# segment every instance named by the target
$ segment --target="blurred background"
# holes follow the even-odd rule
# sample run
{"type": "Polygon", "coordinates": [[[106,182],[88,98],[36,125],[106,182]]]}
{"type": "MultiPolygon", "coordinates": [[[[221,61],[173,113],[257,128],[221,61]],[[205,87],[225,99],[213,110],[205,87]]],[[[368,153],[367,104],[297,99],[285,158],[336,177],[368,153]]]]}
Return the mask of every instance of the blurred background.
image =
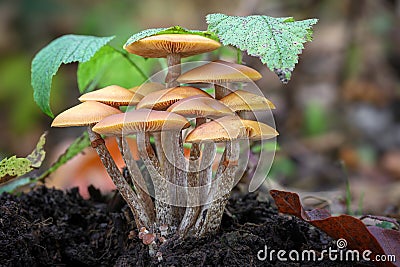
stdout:
{"type": "MultiPolygon", "coordinates": [[[[132,34],[144,29],[179,25],[191,29],[206,30],[205,16],[210,13],[224,13],[230,15],[243,15],[260,14],[272,16],[292,16],[296,19],[318,18],[319,22],[314,28],[314,39],[312,43],[308,43],[288,85],[282,85],[276,76],[257,59],[244,55],[243,62],[262,73],[263,77],[258,83],[265,96],[273,101],[277,107],[274,112],[277,128],[280,133],[278,141],[280,147],[269,175],[271,180],[306,195],[321,192],[328,192],[321,195],[322,201],[344,203],[344,192],[350,188],[352,209],[367,213],[399,215],[400,193],[400,0],[344,0],[340,1],[322,0],[263,0],[180,1],[176,0],[117,1],[71,0],[2,0],[0,4],[0,126],[0,158],[12,155],[25,156],[31,152],[43,131],[49,131],[46,149],[48,153],[45,165],[49,166],[84,129],[50,129],[51,119],[42,113],[33,101],[33,93],[30,83],[30,63],[35,54],[52,40],[62,35],[71,33],[104,36],[117,35],[111,44],[119,48],[132,34]]],[[[64,187],[93,183],[104,189],[110,188],[111,184],[97,168],[101,169],[96,157],[88,150],[49,178],[60,180],[51,184],[64,187]]],[[[76,78],[77,64],[63,65],[53,80],[51,104],[54,115],[76,104],[79,94],[76,78]]],[[[159,61],[155,61],[154,66],[147,67],[147,75],[160,67],[159,61]]],[[[139,85],[142,81],[132,79],[127,86],[139,85]]],[[[82,195],[88,194],[81,188],[82,195]]]]}

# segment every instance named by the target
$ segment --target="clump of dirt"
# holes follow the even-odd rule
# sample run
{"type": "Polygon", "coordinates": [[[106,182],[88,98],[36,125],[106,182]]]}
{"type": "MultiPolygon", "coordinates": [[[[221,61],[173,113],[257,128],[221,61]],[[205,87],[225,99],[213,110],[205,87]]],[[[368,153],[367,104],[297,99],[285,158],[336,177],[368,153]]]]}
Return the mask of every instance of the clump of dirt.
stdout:
{"type": "MultiPolygon", "coordinates": [[[[148,249],[131,231],[135,226],[127,206],[112,208],[107,200],[100,196],[97,191],[91,188],[91,200],[83,200],[76,189],[65,192],[41,187],[33,191],[18,196],[7,194],[0,195],[0,263],[5,266],[45,266],[49,265],[86,266],[267,266],[297,266],[301,263],[302,266],[337,266],[339,262],[333,262],[328,259],[315,262],[281,262],[274,257],[271,261],[262,261],[257,258],[258,251],[264,248],[302,251],[308,248],[320,252],[330,246],[335,247],[333,240],[317,229],[304,222],[293,217],[280,215],[265,196],[254,194],[233,197],[229,203],[223,218],[221,229],[218,234],[200,239],[189,238],[185,240],[169,240],[165,246],[161,247],[162,261],[150,258],[148,254],[148,249]]],[[[341,262],[340,266],[354,266],[354,262],[347,263],[341,262]]]]}

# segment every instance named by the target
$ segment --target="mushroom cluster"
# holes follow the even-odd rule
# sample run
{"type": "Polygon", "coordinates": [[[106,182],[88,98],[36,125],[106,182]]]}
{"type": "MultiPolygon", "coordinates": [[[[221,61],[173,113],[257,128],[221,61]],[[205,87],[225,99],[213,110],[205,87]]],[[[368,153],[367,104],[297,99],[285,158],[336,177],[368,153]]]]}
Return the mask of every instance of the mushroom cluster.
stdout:
{"type": "Polygon", "coordinates": [[[221,47],[219,43],[211,39],[193,34],[161,34],[141,39],[123,48],[129,52],[145,57],[167,57],[168,67],[165,84],[149,83],[130,89],[114,85],[82,95],[79,99],[82,103],[59,114],[52,123],[52,127],[87,126],[90,139],[109,175],[132,211],[138,229],[145,229],[147,234],[153,234],[151,240],[153,247],[175,234],[183,237],[188,235],[200,236],[217,231],[231,190],[235,185],[240,150],[239,139],[258,140],[273,138],[278,135],[275,129],[261,122],[245,119],[245,113],[274,108],[273,104],[265,97],[242,90],[232,90],[231,83],[246,82],[260,79],[261,75],[255,70],[243,65],[222,61],[214,61],[191,70],[181,75],[180,58],[211,51],[221,47]],[[115,137],[133,182],[133,188],[125,179],[111,157],[104,142],[103,136],[115,137]],[[145,179],[131,153],[126,138],[136,137],[139,154],[150,176],[151,182],[145,179]],[[224,144],[224,150],[214,175],[212,165],[216,152],[216,143],[224,144]],[[211,84],[216,88],[214,96],[195,86],[198,82],[211,84]],[[185,157],[183,143],[191,144],[189,157],[185,157]],[[123,113],[119,106],[133,106],[123,113]],[[149,142],[152,135],[154,143],[149,142]]]}

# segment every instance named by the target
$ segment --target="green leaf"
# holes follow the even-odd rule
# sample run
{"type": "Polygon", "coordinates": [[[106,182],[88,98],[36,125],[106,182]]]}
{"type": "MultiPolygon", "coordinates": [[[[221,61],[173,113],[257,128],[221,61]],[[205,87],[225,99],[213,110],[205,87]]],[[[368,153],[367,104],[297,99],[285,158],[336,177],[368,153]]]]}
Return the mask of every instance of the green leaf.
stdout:
{"type": "Polygon", "coordinates": [[[149,70],[149,71],[155,61],[146,61],[143,57],[128,54],[127,52],[118,50],[110,46],[106,45],[99,50],[89,61],[79,64],[77,74],[78,86],[81,93],[93,91],[97,87],[103,87],[114,84],[117,84],[123,87],[128,88],[141,84],[148,79],[148,75],[146,75],[144,71],[149,70]]]}
{"type": "Polygon", "coordinates": [[[44,113],[54,118],[50,108],[50,95],[52,78],[57,72],[62,63],[66,64],[73,62],[86,62],[102,47],[115,37],[101,37],[77,35],[65,35],[53,41],[37,53],[32,62],[31,71],[31,82],[34,92],[34,100],[44,113]]]}
{"type": "Polygon", "coordinates": [[[217,36],[212,32],[207,31],[191,30],[178,26],[173,26],[175,27],[165,28],[160,28],[148,29],[135,34],[130,37],[127,41],[124,46],[125,47],[141,39],[155,35],[168,34],[193,34],[198,35],[212,39],[216,41],[218,41],[219,40],[217,36]]]}
{"type": "Polygon", "coordinates": [[[283,83],[287,83],[290,79],[296,63],[298,62],[298,57],[304,47],[304,43],[312,40],[312,25],[317,23],[318,19],[311,19],[300,21],[296,21],[292,18],[276,18],[258,15],[243,17],[220,14],[209,14],[206,18],[208,25],[208,31],[215,32],[218,36],[222,44],[234,46],[243,51],[247,51],[249,55],[259,57],[264,65],[265,63],[270,70],[275,72],[283,83]]]}

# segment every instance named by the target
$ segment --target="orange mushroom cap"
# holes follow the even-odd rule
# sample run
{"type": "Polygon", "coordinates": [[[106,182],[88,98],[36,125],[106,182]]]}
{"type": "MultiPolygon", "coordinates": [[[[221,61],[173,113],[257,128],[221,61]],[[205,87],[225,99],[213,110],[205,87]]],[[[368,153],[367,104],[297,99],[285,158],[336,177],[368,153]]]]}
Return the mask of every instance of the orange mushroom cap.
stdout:
{"type": "Polygon", "coordinates": [[[238,90],[231,93],[220,99],[221,102],[230,108],[234,111],[257,111],[262,110],[275,109],[275,105],[269,100],[263,96],[255,94],[242,90],[238,90]]]}
{"type": "Polygon", "coordinates": [[[267,139],[272,138],[278,135],[278,132],[273,128],[263,123],[255,121],[247,120],[243,120],[236,116],[226,116],[216,120],[200,125],[187,135],[185,142],[195,143],[202,142],[221,142],[230,141],[238,139],[247,139],[256,140],[267,139]]]}
{"type": "Polygon", "coordinates": [[[200,89],[193,87],[174,87],[154,92],[147,95],[137,104],[137,109],[147,108],[157,110],[165,110],[171,105],[180,100],[188,97],[198,95],[211,98],[209,94],[200,89]]]}
{"type": "Polygon", "coordinates": [[[222,46],[219,42],[203,36],[192,34],[161,34],[144,38],[125,46],[124,49],[131,53],[148,58],[165,58],[169,54],[180,54],[181,57],[186,57],[203,53],[212,51],[222,46]]]}
{"type": "Polygon", "coordinates": [[[100,134],[111,135],[134,134],[134,133],[147,131],[148,132],[178,130],[186,128],[190,126],[190,123],[183,116],[165,111],[158,111],[147,109],[141,109],[106,117],[93,127],[93,131],[100,134]]]}
{"type": "Polygon", "coordinates": [[[167,109],[167,111],[176,113],[184,116],[191,117],[201,117],[216,118],[230,115],[234,115],[231,109],[213,98],[195,95],[197,96],[194,96],[182,99],[176,102],[167,109]]]}
{"type": "Polygon", "coordinates": [[[109,105],[116,106],[136,105],[143,97],[143,95],[134,93],[124,88],[117,85],[112,85],[104,88],[87,93],[82,95],[79,99],[81,102],[90,101],[96,101],[104,103],[109,105]]]}
{"type": "Polygon", "coordinates": [[[53,127],[59,127],[82,126],[87,126],[98,122],[104,118],[111,115],[123,113],[119,110],[102,103],[93,101],[87,101],[70,108],[59,114],[53,121],[51,125],[53,127]]]}
{"type": "Polygon", "coordinates": [[[261,74],[257,71],[247,66],[239,64],[218,60],[206,64],[188,71],[177,78],[177,81],[181,83],[201,83],[208,82],[212,83],[225,82],[247,82],[251,80],[255,81],[262,78],[261,74]]]}

